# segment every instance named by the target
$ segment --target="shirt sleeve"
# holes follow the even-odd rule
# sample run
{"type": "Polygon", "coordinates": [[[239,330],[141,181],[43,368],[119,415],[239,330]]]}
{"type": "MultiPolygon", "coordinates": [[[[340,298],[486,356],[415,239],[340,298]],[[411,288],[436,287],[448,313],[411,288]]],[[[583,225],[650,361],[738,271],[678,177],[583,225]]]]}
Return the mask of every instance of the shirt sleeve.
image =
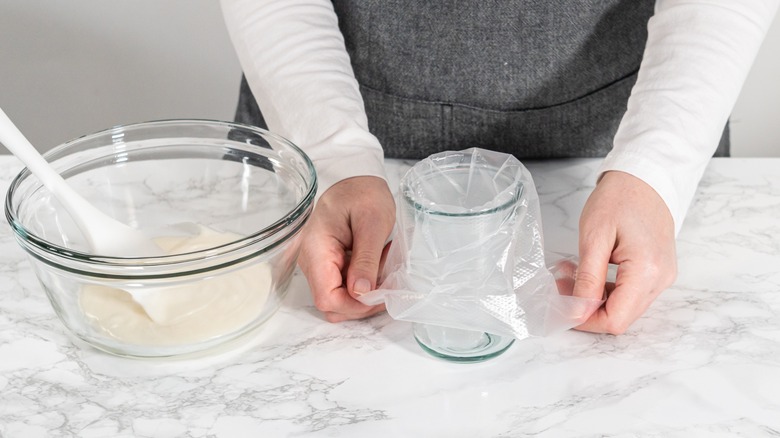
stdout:
{"type": "Polygon", "coordinates": [[[708,161],[717,147],[723,129],[759,48],[778,8],[779,0],[658,0],[654,16],[648,21],[648,39],[637,79],[614,141],[614,146],[600,168],[599,176],[612,169],[627,172],[647,182],[664,200],[672,215],[678,233],[708,161]]]}
{"type": "Polygon", "coordinates": [[[368,175],[386,178],[383,161],[383,151],[379,142],[369,131],[363,102],[332,4],[329,0],[221,0],[222,11],[227,28],[246,78],[267,123],[270,131],[285,137],[303,149],[312,160],[317,171],[320,194],[338,181],[355,176],[368,175]]]}

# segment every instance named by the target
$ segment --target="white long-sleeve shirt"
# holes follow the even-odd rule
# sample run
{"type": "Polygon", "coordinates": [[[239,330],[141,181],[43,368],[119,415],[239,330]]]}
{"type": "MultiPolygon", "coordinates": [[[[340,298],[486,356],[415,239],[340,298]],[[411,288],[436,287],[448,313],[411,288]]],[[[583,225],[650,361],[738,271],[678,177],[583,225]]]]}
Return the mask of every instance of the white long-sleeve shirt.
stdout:
{"type": "MultiPolygon", "coordinates": [[[[756,54],[778,8],[780,0],[657,0],[655,13],[648,23],[648,39],[638,77],[610,152],[600,168],[600,173],[613,170],[627,172],[647,182],[666,203],[679,230],[705,168],[717,146],[720,136],[756,54]]],[[[327,0],[221,0],[227,27],[246,77],[270,130],[287,138],[303,148],[315,163],[322,192],[338,181],[360,175],[384,176],[383,151],[377,139],[369,132],[363,103],[331,2],[327,0]]]]}

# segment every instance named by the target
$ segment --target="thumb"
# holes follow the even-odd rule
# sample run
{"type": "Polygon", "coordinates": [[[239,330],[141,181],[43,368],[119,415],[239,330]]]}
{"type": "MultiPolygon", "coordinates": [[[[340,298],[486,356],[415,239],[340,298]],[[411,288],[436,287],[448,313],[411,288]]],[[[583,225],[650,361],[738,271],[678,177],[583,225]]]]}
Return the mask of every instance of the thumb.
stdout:
{"type": "Polygon", "coordinates": [[[374,289],[377,281],[384,248],[392,227],[390,229],[368,218],[358,220],[352,225],[353,240],[351,257],[347,273],[347,290],[352,297],[356,298],[374,289]]]}
{"type": "Polygon", "coordinates": [[[602,243],[580,243],[580,263],[576,272],[572,296],[600,300],[604,299],[605,290],[608,266],[611,255],[611,247],[602,243]]]}

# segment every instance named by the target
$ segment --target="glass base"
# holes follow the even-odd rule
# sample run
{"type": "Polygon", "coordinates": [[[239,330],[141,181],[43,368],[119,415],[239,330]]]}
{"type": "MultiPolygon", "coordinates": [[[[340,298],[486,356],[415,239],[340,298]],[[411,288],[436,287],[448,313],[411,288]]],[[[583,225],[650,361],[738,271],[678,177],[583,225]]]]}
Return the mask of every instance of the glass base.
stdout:
{"type": "Polygon", "coordinates": [[[454,362],[470,363],[484,361],[499,356],[513,344],[514,338],[487,333],[418,323],[413,323],[414,337],[423,350],[435,357],[454,362]]]}

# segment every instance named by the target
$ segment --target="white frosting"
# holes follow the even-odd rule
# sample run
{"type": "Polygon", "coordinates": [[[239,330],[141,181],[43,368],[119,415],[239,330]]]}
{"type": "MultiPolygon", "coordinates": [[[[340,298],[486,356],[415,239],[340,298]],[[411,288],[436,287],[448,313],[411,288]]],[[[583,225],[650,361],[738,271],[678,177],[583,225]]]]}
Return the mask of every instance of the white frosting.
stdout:
{"type": "MultiPolygon", "coordinates": [[[[230,267],[202,274],[181,277],[179,284],[171,284],[164,287],[152,286],[153,293],[145,295],[142,307],[127,290],[103,285],[85,285],[80,292],[80,305],[88,320],[99,330],[109,336],[128,343],[153,346],[178,345],[208,340],[239,329],[248,324],[262,312],[271,289],[272,281],[272,271],[269,263],[260,263],[243,267],[230,267]]],[[[221,233],[202,227],[200,233],[195,236],[157,238],[155,242],[169,254],[183,253],[205,249],[235,240],[240,236],[230,233],[221,233]]]]}

